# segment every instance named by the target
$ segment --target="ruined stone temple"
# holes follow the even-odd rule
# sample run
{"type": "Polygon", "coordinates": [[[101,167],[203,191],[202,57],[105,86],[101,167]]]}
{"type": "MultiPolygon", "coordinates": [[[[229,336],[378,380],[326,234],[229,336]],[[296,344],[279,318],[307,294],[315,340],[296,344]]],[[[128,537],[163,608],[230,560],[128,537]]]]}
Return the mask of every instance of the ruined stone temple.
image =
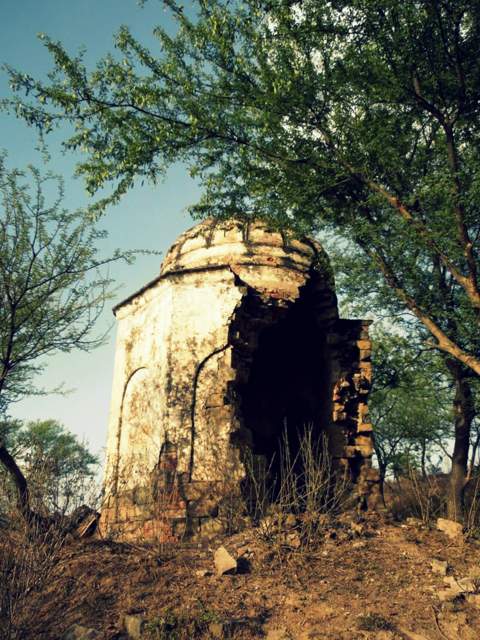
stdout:
{"type": "Polygon", "coordinates": [[[157,277],[115,307],[118,328],[106,464],[106,498],[101,517],[101,531],[127,538],[172,538],[188,533],[207,534],[218,522],[223,492],[233,485],[242,486],[247,453],[271,465],[277,455],[285,429],[292,442],[305,425],[311,425],[316,438],[322,436],[337,467],[348,468],[360,501],[366,503],[377,473],[371,468],[372,430],[367,417],[367,397],[372,375],[367,321],[339,319],[333,278],[326,254],[316,241],[290,239],[260,223],[205,221],[182,234],[167,254],[157,277]]]}

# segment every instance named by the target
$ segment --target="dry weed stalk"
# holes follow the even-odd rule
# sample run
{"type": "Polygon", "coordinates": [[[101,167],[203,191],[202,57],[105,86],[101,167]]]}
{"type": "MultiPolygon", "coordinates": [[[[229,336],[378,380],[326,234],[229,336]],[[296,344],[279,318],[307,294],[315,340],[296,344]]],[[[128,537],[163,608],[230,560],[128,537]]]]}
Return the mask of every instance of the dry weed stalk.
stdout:
{"type": "Polygon", "coordinates": [[[407,468],[407,474],[402,483],[397,478],[397,490],[391,487],[394,494],[393,502],[390,508],[393,514],[402,519],[412,516],[421,520],[424,525],[429,526],[436,518],[444,516],[446,512],[446,503],[444,478],[440,476],[434,475],[425,476],[412,466],[410,464],[407,468]]]}
{"type": "Polygon", "coordinates": [[[408,476],[415,502],[420,518],[425,525],[429,524],[432,518],[433,498],[435,495],[434,485],[432,481],[429,477],[424,478],[420,477],[416,469],[409,465],[408,470],[408,476]]]}
{"type": "Polygon", "coordinates": [[[46,528],[38,523],[28,525],[17,512],[12,512],[9,518],[8,527],[0,531],[0,640],[11,640],[22,637],[31,622],[30,597],[33,593],[42,590],[48,583],[60,560],[61,551],[65,542],[65,534],[61,526],[53,523],[46,528]]]}
{"type": "Polygon", "coordinates": [[[270,544],[279,556],[286,550],[307,550],[317,545],[321,540],[333,517],[346,508],[349,495],[349,475],[347,470],[335,469],[328,448],[327,437],[324,433],[321,439],[315,438],[312,425],[308,425],[298,437],[299,441],[298,451],[293,456],[286,431],[282,440],[278,478],[271,478],[272,462],[268,468],[260,463],[247,465],[247,470],[250,489],[249,496],[254,523],[258,525],[256,530],[260,539],[270,544]]]}
{"type": "Polygon", "coordinates": [[[228,535],[232,535],[237,533],[245,527],[249,520],[247,507],[248,501],[242,493],[239,483],[236,479],[227,479],[222,482],[222,497],[219,506],[217,519],[219,523],[221,531],[228,535]]]}

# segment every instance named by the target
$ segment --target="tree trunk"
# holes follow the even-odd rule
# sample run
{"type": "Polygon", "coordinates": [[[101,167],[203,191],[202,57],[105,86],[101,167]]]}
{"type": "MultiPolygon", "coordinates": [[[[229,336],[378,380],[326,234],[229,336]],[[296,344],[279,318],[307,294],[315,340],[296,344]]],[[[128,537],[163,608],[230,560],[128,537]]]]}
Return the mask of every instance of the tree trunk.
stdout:
{"type": "Polygon", "coordinates": [[[421,445],[421,469],[423,481],[427,479],[426,462],[426,451],[427,449],[426,440],[422,440],[421,445]]]}
{"type": "Polygon", "coordinates": [[[447,501],[447,510],[448,516],[451,520],[462,521],[464,513],[464,496],[467,474],[471,424],[475,415],[473,399],[469,382],[462,367],[453,361],[449,361],[447,365],[455,381],[455,394],[453,402],[454,418],[454,446],[447,501]]]}
{"type": "Polygon", "coordinates": [[[33,514],[30,507],[30,500],[28,486],[26,479],[15,461],[2,442],[0,442],[0,461],[9,473],[15,485],[17,492],[17,506],[22,515],[29,524],[31,522],[33,514]]]}
{"type": "Polygon", "coordinates": [[[5,447],[3,442],[0,441],[0,462],[7,470],[15,485],[17,492],[17,508],[32,531],[37,532],[47,532],[54,526],[57,531],[63,535],[70,533],[76,533],[80,537],[84,537],[91,534],[96,527],[99,518],[99,514],[91,508],[84,505],[78,508],[69,516],[59,516],[59,514],[54,514],[50,516],[42,516],[31,509],[29,492],[27,480],[20,469],[12,456],[5,447]],[[77,530],[82,524],[82,531],[77,530]]]}
{"type": "Polygon", "coordinates": [[[386,508],[385,493],[385,480],[386,476],[387,464],[379,461],[379,486],[380,494],[383,506],[386,508]]]}

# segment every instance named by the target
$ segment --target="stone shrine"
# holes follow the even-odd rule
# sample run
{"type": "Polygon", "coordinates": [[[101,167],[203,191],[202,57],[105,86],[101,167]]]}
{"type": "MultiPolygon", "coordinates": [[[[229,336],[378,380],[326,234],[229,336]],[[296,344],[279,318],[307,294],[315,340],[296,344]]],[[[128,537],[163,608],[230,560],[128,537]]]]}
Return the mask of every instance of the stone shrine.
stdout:
{"type": "Polygon", "coordinates": [[[324,437],[335,466],[348,469],[361,507],[366,507],[377,475],[371,464],[373,437],[367,414],[367,397],[372,375],[368,321],[339,319],[333,276],[326,254],[318,243],[309,239],[296,240],[267,228],[264,223],[207,220],[181,235],[165,257],[159,276],[115,307],[118,328],[107,451],[104,504],[99,525],[103,533],[126,539],[174,540],[185,535],[206,535],[217,522],[225,487],[240,486],[245,476],[246,452],[270,465],[278,456],[282,435],[286,429],[293,443],[300,430],[310,424],[316,437],[324,437]]]}

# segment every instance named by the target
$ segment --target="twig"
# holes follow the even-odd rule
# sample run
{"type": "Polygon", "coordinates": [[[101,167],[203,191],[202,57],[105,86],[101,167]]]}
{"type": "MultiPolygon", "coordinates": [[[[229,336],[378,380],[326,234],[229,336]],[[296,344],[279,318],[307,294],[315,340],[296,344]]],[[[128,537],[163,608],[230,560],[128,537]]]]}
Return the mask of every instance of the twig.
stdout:
{"type": "Polygon", "coordinates": [[[441,635],[445,640],[451,640],[451,638],[444,633],[440,626],[437,612],[434,606],[432,605],[431,607],[434,615],[434,619],[437,629],[441,635]]]}

